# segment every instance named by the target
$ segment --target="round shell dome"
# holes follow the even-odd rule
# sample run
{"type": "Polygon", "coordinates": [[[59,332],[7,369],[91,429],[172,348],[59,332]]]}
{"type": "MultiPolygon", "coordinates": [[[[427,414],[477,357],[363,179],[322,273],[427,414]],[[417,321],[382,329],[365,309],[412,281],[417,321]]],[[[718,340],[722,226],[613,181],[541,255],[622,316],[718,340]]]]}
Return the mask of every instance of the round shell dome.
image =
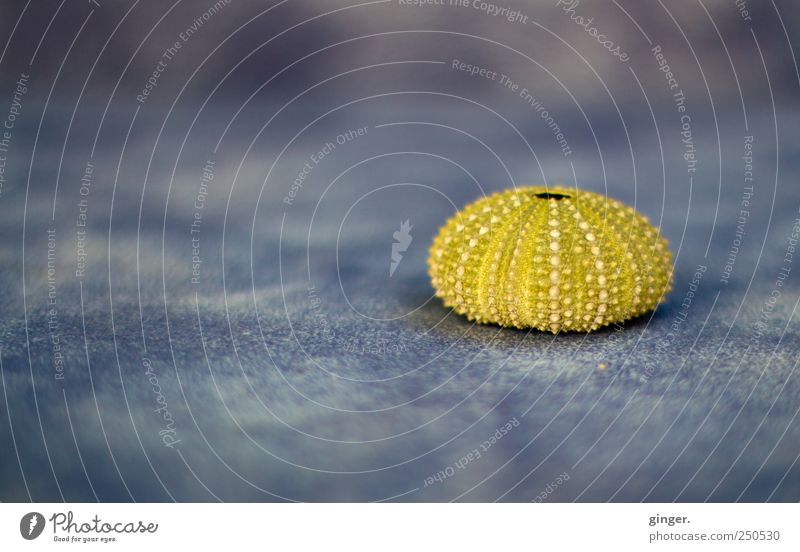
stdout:
{"type": "Polygon", "coordinates": [[[549,331],[592,331],[609,324],[618,323],[653,310],[671,289],[672,277],[671,255],[666,241],[645,217],[626,205],[598,194],[573,188],[549,187],[526,187],[501,192],[475,201],[453,216],[440,230],[431,247],[428,262],[433,286],[446,305],[476,322],[549,331]]]}

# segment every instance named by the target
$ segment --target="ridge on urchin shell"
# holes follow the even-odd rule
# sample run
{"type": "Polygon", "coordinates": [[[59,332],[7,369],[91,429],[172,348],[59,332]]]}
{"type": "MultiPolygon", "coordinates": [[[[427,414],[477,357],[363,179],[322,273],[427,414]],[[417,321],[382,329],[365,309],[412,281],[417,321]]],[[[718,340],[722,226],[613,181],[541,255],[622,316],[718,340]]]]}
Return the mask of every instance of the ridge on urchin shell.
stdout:
{"type": "Polygon", "coordinates": [[[646,313],[663,302],[672,285],[672,261],[667,242],[647,219],[625,204],[598,194],[573,188],[553,187],[525,187],[500,192],[473,202],[449,219],[433,241],[428,258],[429,274],[437,296],[456,312],[480,323],[493,323],[522,329],[531,327],[545,331],[590,331],[646,313]]]}

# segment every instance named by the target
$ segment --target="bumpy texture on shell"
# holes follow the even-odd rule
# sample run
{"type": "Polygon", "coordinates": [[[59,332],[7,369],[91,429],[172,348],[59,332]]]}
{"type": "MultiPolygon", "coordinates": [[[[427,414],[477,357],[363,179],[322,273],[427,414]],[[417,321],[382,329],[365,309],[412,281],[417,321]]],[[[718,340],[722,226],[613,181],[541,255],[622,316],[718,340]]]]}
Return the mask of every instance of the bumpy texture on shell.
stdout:
{"type": "Polygon", "coordinates": [[[452,217],[440,230],[431,247],[428,262],[433,286],[446,305],[476,322],[549,331],[592,331],[609,324],[621,322],[652,310],[664,300],[672,285],[671,255],[666,241],[645,217],[626,205],[598,194],[572,188],[550,187],[525,187],[498,193],[474,202],[452,217]]]}

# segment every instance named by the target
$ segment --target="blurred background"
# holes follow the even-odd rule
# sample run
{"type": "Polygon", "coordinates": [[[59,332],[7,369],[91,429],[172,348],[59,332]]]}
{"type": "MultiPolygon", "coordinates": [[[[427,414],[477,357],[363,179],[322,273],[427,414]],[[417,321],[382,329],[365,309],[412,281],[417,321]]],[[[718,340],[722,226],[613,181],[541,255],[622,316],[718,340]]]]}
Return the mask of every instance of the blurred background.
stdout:
{"type": "Polygon", "coordinates": [[[800,8],[788,0],[403,1],[285,0],[23,2],[0,0],[0,403],[0,500],[7,501],[785,501],[800,500],[800,386],[798,336],[800,193],[798,40],[800,8]],[[490,192],[530,184],[577,186],[625,201],[650,218],[670,241],[675,265],[674,291],[654,314],[591,335],[546,334],[474,325],[442,307],[426,275],[427,250],[438,228],[461,207],[490,192]]]}

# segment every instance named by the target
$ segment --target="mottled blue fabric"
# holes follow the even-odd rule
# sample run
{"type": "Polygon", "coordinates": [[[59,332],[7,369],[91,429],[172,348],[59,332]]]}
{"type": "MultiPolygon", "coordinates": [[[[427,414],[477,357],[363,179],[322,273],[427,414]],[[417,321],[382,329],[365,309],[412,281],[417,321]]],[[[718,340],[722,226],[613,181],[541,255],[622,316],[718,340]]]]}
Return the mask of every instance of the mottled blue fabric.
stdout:
{"type": "MultiPolygon", "coordinates": [[[[528,49],[563,78],[576,103],[547,72],[508,50],[459,36],[389,37],[381,48],[352,44],[299,65],[249,102],[248,97],[283,64],[307,53],[306,47],[342,40],[350,23],[368,31],[390,24],[446,28],[450,20],[401,15],[394,3],[367,20],[333,19],[335,23],[288,35],[289,45],[276,45],[224,80],[240,50],[215,54],[194,80],[191,71],[222,38],[213,33],[170,67],[146,104],[135,100],[158,57],[137,58],[104,115],[117,72],[82,102],[64,140],[81,82],[67,68],[51,105],[44,107],[54,73],[35,72],[12,146],[0,203],[0,355],[2,361],[0,501],[74,501],[795,501],[800,500],[800,341],[796,310],[800,293],[798,149],[797,77],[778,21],[755,27],[775,84],[769,88],[750,31],[739,31],[736,11],[726,10],[736,37],[730,43],[742,73],[743,105],[720,43],[701,50],[721,70],[701,77],[680,35],[664,38],[666,16],[641,20],[670,51],[689,101],[696,166],[688,156],[681,115],[642,35],[619,16],[628,44],[641,43],[628,67],[590,46],[550,4],[536,7],[609,78],[611,96],[573,51],[502,29],[460,26],[528,49]],[[625,201],[650,218],[669,240],[675,263],[674,289],[653,314],[590,334],[550,334],[476,325],[448,311],[434,295],[426,273],[427,249],[436,231],[457,209],[491,191],[539,183],[575,185],[625,201]],[[508,71],[548,103],[573,152],[565,157],[540,115],[512,92],[449,68],[455,57],[508,71]],[[341,70],[389,61],[426,59],[445,65],[384,66],[334,79],[341,70]],[[391,274],[394,234],[409,220],[411,240],[391,274]],[[294,96],[329,76],[334,80],[294,101],[294,96]]],[[[192,19],[182,11],[152,38],[161,46],[192,19]]],[[[252,47],[282,25],[270,18],[257,33],[239,37],[252,47]]],[[[307,1],[303,17],[322,10],[307,1]]],[[[228,33],[245,20],[225,20],[228,33]]],[[[2,73],[17,78],[15,62],[2,73]]]]}

